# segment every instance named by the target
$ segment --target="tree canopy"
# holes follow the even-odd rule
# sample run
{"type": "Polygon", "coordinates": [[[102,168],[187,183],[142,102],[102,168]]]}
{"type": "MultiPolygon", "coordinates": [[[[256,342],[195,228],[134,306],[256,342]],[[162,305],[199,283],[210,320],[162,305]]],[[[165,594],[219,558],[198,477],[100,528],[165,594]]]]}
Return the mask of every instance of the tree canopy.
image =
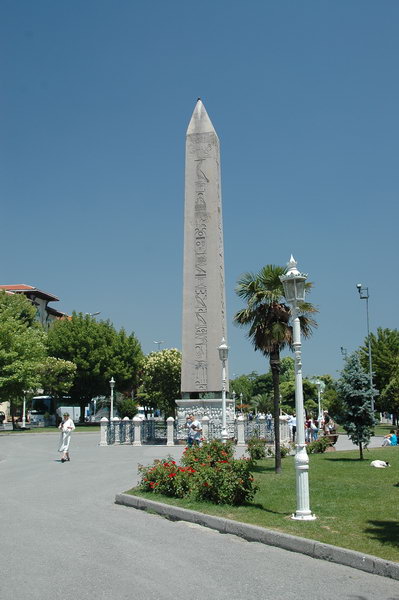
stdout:
{"type": "Polygon", "coordinates": [[[7,294],[3,290],[0,294],[0,398],[4,401],[10,401],[11,416],[15,416],[15,409],[21,404],[24,394],[31,390],[36,390],[42,383],[40,368],[46,358],[45,341],[45,334],[42,328],[35,321],[36,309],[23,295],[7,294]]]}
{"type": "Polygon", "coordinates": [[[73,362],[53,357],[46,357],[39,368],[41,382],[41,386],[45,395],[50,395],[56,397],[60,397],[69,393],[71,387],[72,387],[77,370],[76,366],[73,362]]]}
{"type": "Polygon", "coordinates": [[[93,397],[110,394],[109,380],[114,377],[116,390],[130,394],[132,390],[136,388],[143,356],[140,345],[134,334],[127,335],[124,330],[116,331],[113,325],[108,321],[97,321],[89,315],[74,312],[71,319],[56,321],[49,330],[47,340],[48,351],[52,356],[75,363],[76,367],[76,376],[69,393],[75,402],[80,402],[82,406],[89,402],[93,397]]]}
{"type": "MultiPolygon", "coordinates": [[[[399,362],[399,332],[397,329],[377,328],[377,334],[371,333],[370,337],[373,377],[373,382],[379,393],[375,398],[377,407],[382,411],[388,410],[392,403],[388,398],[392,398],[390,393],[383,393],[385,388],[390,385],[392,379],[397,377],[399,362]]],[[[360,349],[360,353],[362,365],[368,372],[369,368],[368,342],[368,336],[360,349]]]]}
{"type": "MultiPolygon", "coordinates": [[[[280,278],[287,270],[283,267],[272,265],[266,265],[257,274],[251,273],[244,274],[237,283],[236,292],[239,297],[246,302],[246,306],[235,314],[234,321],[237,325],[249,328],[247,334],[255,349],[261,351],[263,355],[268,357],[272,374],[273,386],[273,410],[275,423],[279,423],[280,395],[280,379],[281,363],[280,352],[287,347],[292,349],[293,333],[290,309],[285,300],[283,286],[280,278]]],[[[303,302],[298,304],[301,331],[304,337],[311,335],[312,328],[317,326],[313,316],[317,310],[311,303],[303,302]]],[[[281,457],[279,433],[279,428],[275,427],[275,472],[279,473],[281,469],[281,457]]],[[[305,285],[308,291],[313,285],[308,281],[305,285]]]]}
{"type": "Polygon", "coordinates": [[[363,459],[363,447],[368,444],[374,428],[375,421],[371,405],[373,390],[370,390],[370,384],[368,374],[362,366],[359,354],[357,352],[346,358],[345,366],[337,383],[337,389],[339,398],[341,402],[341,412],[338,416],[340,424],[343,426],[352,442],[359,446],[360,455],[360,459],[363,459]]]}
{"type": "Polygon", "coordinates": [[[175,400],[180,397],[181,373],[181,352],[176,349],[166,349],[159,351],[150,353],[145,359],[143,365],[143,383],[140,389],[139,398],[143,396],[148,405],[161,410],[168,416],[174,416],[176,407],[175,400]]]}

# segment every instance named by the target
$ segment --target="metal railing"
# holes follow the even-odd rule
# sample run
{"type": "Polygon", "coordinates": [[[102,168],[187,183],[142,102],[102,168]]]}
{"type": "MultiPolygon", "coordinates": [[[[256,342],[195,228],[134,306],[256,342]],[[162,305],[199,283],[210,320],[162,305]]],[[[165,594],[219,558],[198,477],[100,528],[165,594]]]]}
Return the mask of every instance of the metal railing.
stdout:
{"type": "MultiPolygon", "coordinates": [[[[169,431],[170,439],[168,439],[168,425],[166,421],[147,419],[140,422],[124,419],[107,422],[102,424],[101,445],[129,444],[136,445],[160,445],[165,444],[172,445],[183,440],[177,420],[169,424],[171,428],[169,431]]],[[[237,440],[240,445],[255,437],[263,439],[270,444],[274,443],[274,422],[262,420],[240,420],[227,423],[228,438],[237,440]]],[[[209,440],[222,438],[222,424],[219,418],[212,421],[208,420],[208,425],[204,429],[204,437],[209,440]]],[[[288,426],[286,426],[287,431],[281,439],[289,439],[288,426]]],[[[283,432],[280,425],[280,434],[283,432]]]]}
{"type": "Polygon", "coordinates": [[[143,444],[166,444],[167,440],[167,426],[166,422],[162,421],[148,420],[143,420],[141,424],[141,440],[143,444]]]}

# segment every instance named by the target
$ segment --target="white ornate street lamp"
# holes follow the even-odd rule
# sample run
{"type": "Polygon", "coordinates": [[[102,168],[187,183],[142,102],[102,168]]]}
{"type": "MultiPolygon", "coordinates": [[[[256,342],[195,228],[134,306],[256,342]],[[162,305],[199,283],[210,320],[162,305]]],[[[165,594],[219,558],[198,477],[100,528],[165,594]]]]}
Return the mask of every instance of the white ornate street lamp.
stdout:
{"type": "Polygon", "coordinates": [[[220,346],[218,347],[219,355],[222,365],[222,431],[221,435],[223,444],[227,442],[228,436],[226,422],[226,363],[228,356],[229,349],[224,338],[223,337],[220,346]]]}
{"type": "Polygon", "coordinates": [[[371,396],[371,408],[374,413],[373,377],[372,368],[371,343],[370,335],[369,318],[369,306],[368,302],[369,298],[369,291],[368,287],[363,287],[361,283],[358,283],[356,287],[357,287],[359,293],[360,299],[366,299],[366,308],[367,330],[368,345],[369,365],[369,376],[371,396]]]}
{"type": "Polygon", "coordinates": [[[318,419],[319,427],[320,429],[322,418],[323,420],[323,415],[321,401],[321,394],[324,388],[324,385],[322,381],[317,379],[314,383],[317,387],[318,393],[318,419]]]}
{"type": "Polygon", "coordinates": [[[111,396],[110,398],[111,402],[110,409],[110,422],[113,418],[113,411],[114,395],[114,391],[115,381],[113,377],[112,377],[109,383],[110,383],[111,396]]]}
{"type": "Polygon", "coordinates": [[[22,423],[22,428],[25,429],[26,427],[26,392],[24,389],[23,396],[23,404],[22,423]]]}
{"type": "Polygon", "coordinates": [[[304,410],[303,395],[301,349],[300,324],[298,312],[298,303],[303,302],[305,298],[305,284],[307,275],[299,272],[296,267],[297,263],[291,254],[291,257],[286,274],[280,277],[284,290],[285,299],[290,304],[293,323],[293,344],[295,356],[295,401],[297,425],[296,434],[296,448],[295,459],[296,481],[297,511],[291,517],[296,520],[316,520],[315,515],[311,512],[309,504],[309,482],[308,478],[309,464],[309,460],[306,449],[304,430],[304,410]]]}

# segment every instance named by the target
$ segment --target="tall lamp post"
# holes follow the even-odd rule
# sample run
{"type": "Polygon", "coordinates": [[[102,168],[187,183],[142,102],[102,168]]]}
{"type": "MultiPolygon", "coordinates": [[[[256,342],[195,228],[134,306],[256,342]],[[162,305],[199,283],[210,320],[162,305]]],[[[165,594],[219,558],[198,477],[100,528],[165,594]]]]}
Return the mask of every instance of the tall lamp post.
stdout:
{"type": "Polygon", "coordinates": [[[25,429],[26,427],[26,391],[24,391],[23,396],[23,405],[22,424],[22,428],[25,429]]]}
{"type": "Polygon", "coordinates": [[[226,363],[228,356],[229,349],[224,338],[223,337],[220,346],[218,347],[219,355],[222,365],[222,430],[221,434],[222,442],[226,443],[228,436],[226,424],[226,363]]]}
{"type": "Polygon", "coordinates": [[[292,515],[292,519],[299,520],[316,520],[315,515],[311,512],[309,504],[309,482],[308,477],[309,465],[309,461],[306,449],[304,430],[304,410],[303,395],[301,349],[300,324],[298,312],[298,303],[303,302],[305,298],[305,283],[307,275],[299,272],[296,267],[297,263],[291,254],[291,256],[286,274],[280,277],[284,290],[286,301],[290,304],[293,323],[293,344],[295,356],[295,402],[297,423],[297,427],[295,463],[296,477],[296,492],[297,506],[296,513],[292,515]]]}
{"type": "Polygon", "coordinates": [[[114,391],[115,381],[113,377],[112,377],[109,383],[110,383],[111,396],[110,397],[111,402],[110,407],[110,422],[113,418],[113,413],[114,395],[114,391]]]}
{"type": "Polygon", "coordinates": [[[356,287],[357,287],[359,293],[360,299],[366,299],[366,308],[367,330],[368,344],[369,366],[369,376],[371,396],[371,408],[374,413],[374,407],[373,384],[372,365],[371,346],[369,323],[369,307],[368,303],[369,297],[369,292],[368,287],[363,287],[361,283],[358,283],[356,287]]]}
{"type": "Polygon", "coordinates": [[[315,384],[317,386],[318,394],[318,417],[319,429],[323,418],[323,416],[321,401],[321,394],[323,390],[323,383],[321,380],[317,380],[316,379],[315,384]]]}

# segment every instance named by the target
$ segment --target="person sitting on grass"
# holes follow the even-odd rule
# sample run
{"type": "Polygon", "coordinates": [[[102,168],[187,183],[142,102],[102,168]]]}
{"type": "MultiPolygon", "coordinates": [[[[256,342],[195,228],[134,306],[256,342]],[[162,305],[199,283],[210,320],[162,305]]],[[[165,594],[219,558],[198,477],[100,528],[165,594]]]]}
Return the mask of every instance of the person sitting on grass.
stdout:
{"type": "Polygon", "coordinates": [[[394,430],[391,430],[390,433],[385,436],[384,437],[382,444],[382,446],[396,446],[398,445],[397,441],[397,437],[394,430]]]}

